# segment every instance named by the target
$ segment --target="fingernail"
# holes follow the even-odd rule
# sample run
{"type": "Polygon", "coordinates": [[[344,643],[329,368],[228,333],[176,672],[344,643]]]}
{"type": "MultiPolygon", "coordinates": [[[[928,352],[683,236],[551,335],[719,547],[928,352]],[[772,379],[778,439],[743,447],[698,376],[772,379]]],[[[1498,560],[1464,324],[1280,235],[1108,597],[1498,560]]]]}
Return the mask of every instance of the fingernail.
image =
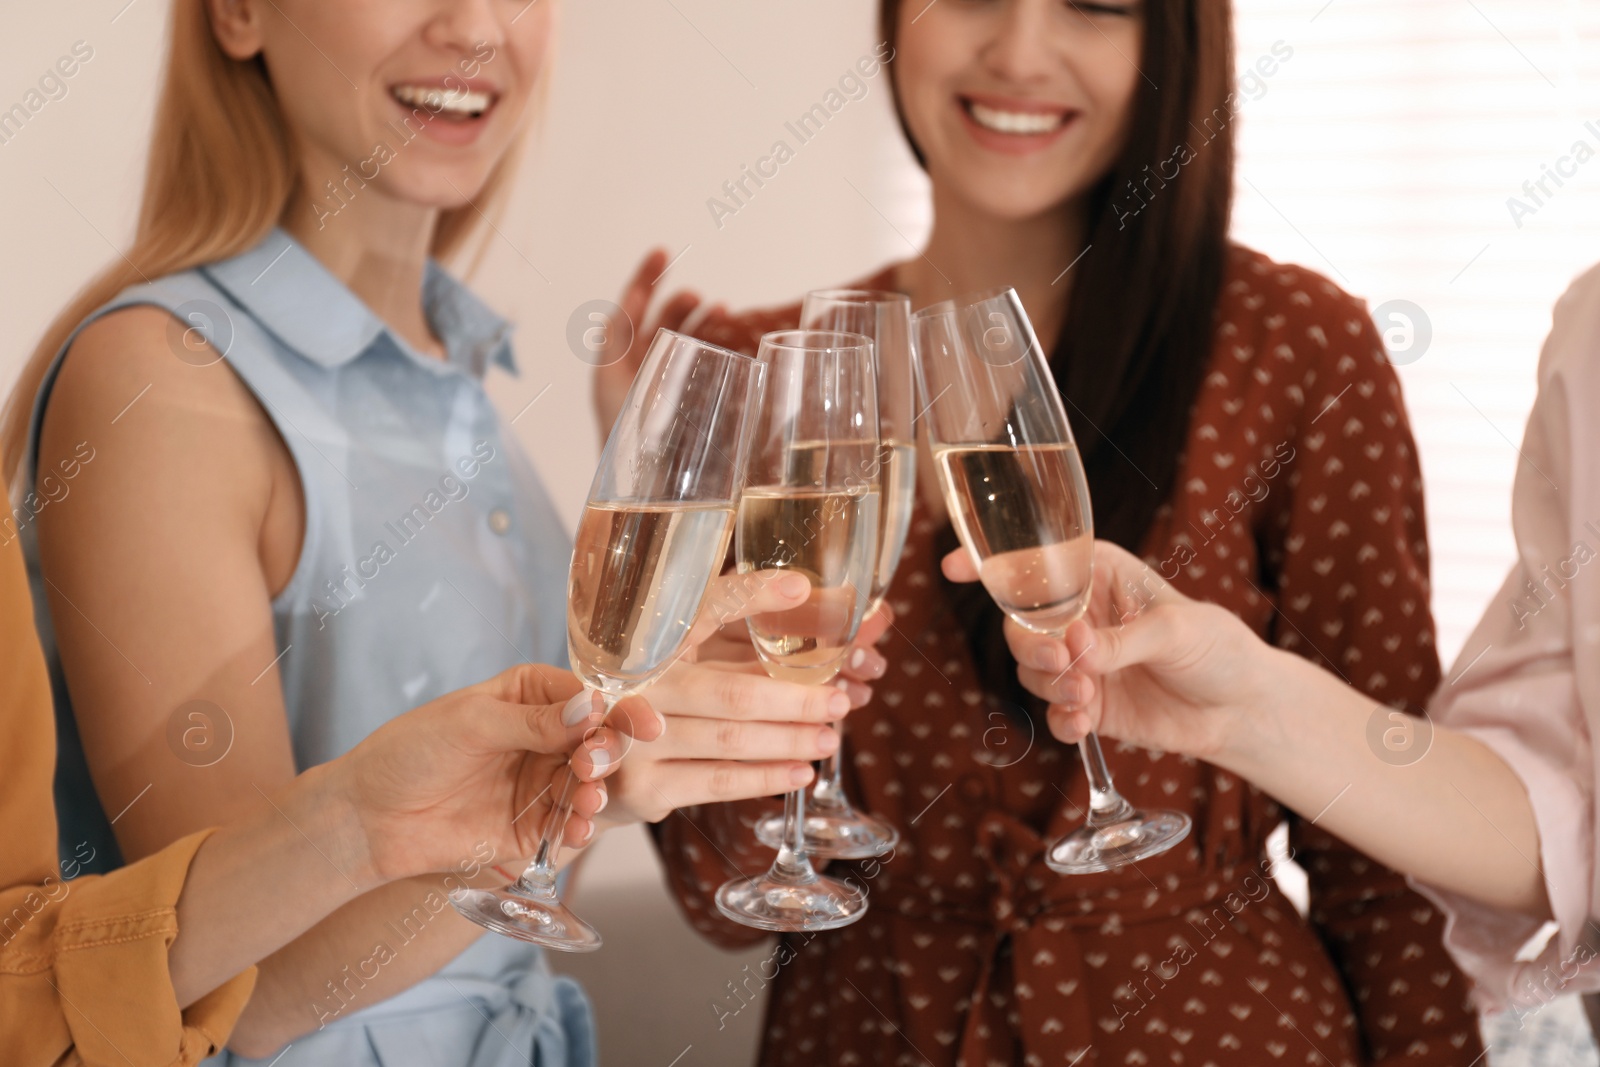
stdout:
{"type": "Polygon", "coordinates": [[[817,751],[825,755],[830,755],[839,748],[839,738],[837,733],[829,728],[820,732],[816,744],[817,751]]]}
{"type": "Polygon", "coordinates": [[[562,721],[565,726],[572,727],[583,723],[593,714],[594,708],[593,695],[586,689],[570,698],[562,710],[562,721]]]}
{"type": "Polygon", "coordinates": [[[595,811],[596,816],[605,809],[609,801],[609,794],[603,785],[600,788],[600,799],[599,804],[595,811]]]}
{"type": "Polygon", "coordinates": [[[1062,650],[1052,646],[1041,646],[1034,651],[1030,657],[1033,661],[1032,665],[1035,669],[1044,670],[1057,670],[1064,669],[1066,665],[1063,661],[1062,650]]]}
{"type": "Polygon", "coordinates": [[[851,710],[851,701],[849,695],[841,690],[836,690],[829,695],[828,710],[836,716],[843,716],[851,710]]]}
{"type": "Polygon", "coordinates": [[[809,591],[810,583],[806,577],[799,574],[789,573],[780,578],[777,583],[777,589],[783,595],[790,598],[804,595],[809,591]]]}
{"type": "Polygon", "coordinates": [[[886,658],[874,651],[871,656],[868,673],[875,678],[880,677],[886,673],[888,662],[886,658]]]}
{"type": "Polygon", "coordinates": [[[587,843],[594,835],[595,827],[592,821],[585,821],[585,831],[582,837],[579,839],[581,843],[587,843]]]}
{"type": "Polygon", "coordinates": [[[667,728],[667,721],[662,713],[657,710],[652,709],[656,719],[658,733],[657,740],[664,736],[667,728]]]}
{"type": "Polygon", "coordinates": [[[612,761],[609,752],[602,748],[591,749],[589,753],[593,770],[592,775],[597,778],[608,769],[612,761]]]}
{"type": "Polygon", "coordinates": [[[791,783],[797,786],[804,785],[810,780],[812,772],[809,767],[801,766],[797,766],[791,770],[791,783]]]}
{"type": "Polygon", "coordinates": [[[853,652],[850,658],[850,667],[853,669],[858,669],[866,662],[867,652],[865,648],[857,647],[853,652]]]}
{"type": "Polygon", "coordinates": [[[1075,708],[1081,705],[1083,698],[1082,683],[1075,679],[1067,679],[1057,683],[1057,695],[1060,702],[1071,708],[1075,708]]]}

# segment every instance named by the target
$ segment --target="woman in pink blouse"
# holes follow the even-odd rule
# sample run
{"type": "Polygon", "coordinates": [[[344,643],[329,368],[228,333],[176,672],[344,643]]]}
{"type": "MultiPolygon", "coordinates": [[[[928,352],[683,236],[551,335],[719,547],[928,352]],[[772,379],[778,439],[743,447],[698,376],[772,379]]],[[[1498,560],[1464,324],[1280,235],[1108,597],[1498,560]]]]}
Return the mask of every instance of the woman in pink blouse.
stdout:
{"type": "MultiPolygon", "coordinates": [[[[1527,427],[1514,487],[1514,526],[1519,558],[1430,704],[1431,723],[1412,727],[1304,660],[1269,648],[1227,611],[1179,595],[1144,563],[1110,545],[1097,546],[1098,598],[1091,623],[1078,623],[1064,644],[1009,629],[1022,683],[1051,703],[1051,731],[1068,742],[1095,728],[1110,736],[1200,757],[1236,772],[1292,808],[1320,812],[1319,824],[1411,878],[1447,911],[1446,945],[1476,984],[1480,1007],[1530,1009],[1561,993],[1600,992],[1600,879],[1596,879],[1595,730],[1600,714],[1600,505],[1600,369],[1592,354],[1600,334],[1600,267],[1582,276],[1559,301],[1539,369],[1539,394],[1527,427]],[[1557,929],[1541,946],[1531,940],[1550,919],[1557,929]]],[[[943,562],[954,580],[974,580],[970,563],[954,553],[943,562]]],[[[1592,1024],[1597,1021],[1597,997],[1584,998],[1592,1024]]]]}

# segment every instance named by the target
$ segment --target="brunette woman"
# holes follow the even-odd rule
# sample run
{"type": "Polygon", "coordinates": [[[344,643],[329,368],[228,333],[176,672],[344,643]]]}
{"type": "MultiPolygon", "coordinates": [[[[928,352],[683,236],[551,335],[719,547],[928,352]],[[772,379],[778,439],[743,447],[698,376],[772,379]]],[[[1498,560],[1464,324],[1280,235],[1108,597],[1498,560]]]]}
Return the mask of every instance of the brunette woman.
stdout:
{"type": "MultiPolygon", "coordinates": [[[[1228,241],[1236,111],[1229,4],[1190,0],[883,2],[881,20],[902,127],[931,180],[935,223],[924,250],[858,284],[909,292],[915,307],[982,288],[1016,287],[1047,349],[1088,467],[1098,534],[1155,560],[1176,587],[1225,607],[1266,639],[1338,672],[1379,702],[1419,706],[1437,683],[1420,473],[1397,382],[1364,306],[1318,275],[1228,241]]],[[[954,542],[925,449],[918,511],[890,600],[898,619],[878,700],[851,724],[845,766],[854,797],[905,835],[891,856],[832,867],[871,890],[866,919],[837,933],[788,937],[772,984],[764,1064],[1472,1063],[1481,1048],[1464,981],[1441,946],[1442,916],[1399,877],[1316,826],[1317,810],[1287,811],[1231,773],[1189,757],[1119,745],[1108,753],[1118,786],[1136,807],[1184,809],[1195,825],[1185,845],[1126,870],[1064,878],[1044,867],[1043,844],[1082,823],[1088,790],[1074,749],[1052,740],[1005,647],[1000,615],[978,588],[946,585],[938,562],[954,542]],[[1310,877],[1310,914],[1302,917],[1268,875],[1267,837],[1287,820],[1293,854],[1310,877]]],[[[768,859],[749,829],[759,803],[686,809],[663,824],[659,840],[683,904],[702,933],[727,945],[755,937],[717,914],[710,895],[731,871],[757,872],[768,859]]],[[[795,306],[769,313],[706,316],[700,336],[748,349],[762,331],[794,324],[795,306]]],[[[598,383],[602,404],[626,377],[626,360],[598,383]]]]}
{"type": "MultiPolygon", "coordinates": [[[[55,658],[61,749],[56,791],[65,847],[88,841],[98,857],[132,862],[200,829],[257,812],[298,770],[336,758],[401,711],[525,661],[566,665],[564,595],[571,545],[543,488],[481,384],[490,366],[514,366],[508,325],[435,261],[459,248],[504,187],[552,33],[552,5],[509,0],[178,0],[134,244],[56,320],[25,372],[5,433],[7,464],[21,462],[21,534],[32,555],[42,634],[55,658]],[[216,757],[185,758],[187,730],[219,730],[216,757]],[[51,489],[70,475],[69,497],[51,489]]],[[[254,992],[229,1042],[234,1053],[292,1064],[591,1064],[596,1054],[587,1001],[574,982],[551,975],[540,952],[428,906],[433,885],[405,878],[363,893],[262,961],[254,992]]],[[[829,723],[848,711],[848,694],[681,662],[651,692],[651,704],[672,723],[658,743],[638,746],[612,777],[601,825],[663,817],[672,804],[764,795],[811,777],[807,763],[838,745],[829,723]]],[[[506,856],[497,868],[510,881],[522,862],[506,856]]]]}

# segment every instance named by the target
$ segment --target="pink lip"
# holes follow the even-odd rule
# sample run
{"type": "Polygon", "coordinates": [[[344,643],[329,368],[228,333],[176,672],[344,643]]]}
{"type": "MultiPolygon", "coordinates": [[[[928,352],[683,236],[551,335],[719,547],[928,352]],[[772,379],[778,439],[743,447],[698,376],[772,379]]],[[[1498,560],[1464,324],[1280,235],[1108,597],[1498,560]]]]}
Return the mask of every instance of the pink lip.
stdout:
{"type": "Polygon", "coordinates": [[[976,143],[985,148],[1002,154],[1021,156],[1041,151],[1053,144],[1076,122],[1080,113],[1073,108],[1026,99],[986,94],[961,94],[954,101],[964,127],[976,143]],[[965,104],[966,99],[997,110],[1036,114],[1056,114],[1066,116],[1054,130],[1040,134],[1018,134],[1002,133],[983,126],[972,117],[965,104]]]}
{"type": "Polygon", "coordinates": [[[406,105],[388,93],[390,100],[410,126],[431,140],[450,146],[466,146],[475,142],[492,119],[498,106],[500,92],[494,82],[481,78],[465,78],[457,74],[401,79],[392,82],[390,88],[402,85],[425,88],[453,88],[490,94],[491,98],[490,106],[475,119],[446,119],[432,113],[422,105],[406,105]]]}

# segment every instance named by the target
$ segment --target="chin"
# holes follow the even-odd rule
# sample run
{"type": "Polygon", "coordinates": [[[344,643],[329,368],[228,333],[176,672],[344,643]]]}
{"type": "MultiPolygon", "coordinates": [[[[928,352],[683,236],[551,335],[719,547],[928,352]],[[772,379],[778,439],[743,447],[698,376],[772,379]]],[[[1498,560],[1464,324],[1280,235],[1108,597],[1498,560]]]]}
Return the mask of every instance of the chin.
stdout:
{"type": "Polygon", "coordinates": [[[955,192],[981,212],[1000,221],[1017,222],[1033,219],[1058,209],[1078,196],[1076,186],[1054,181],[1047,184],[1035,181],[1019,180],[1017,175],[988,175],[981,178],[972,178],[952,184],[955,192]]]}
{"type": "Polygon", "coordinates": [[[451,210],[468,206],[469,202],[476,202],[485,191],[492,168],[430,168],[426,171],[407,175],[395,184],[394,195],[410,203],[441,210],[451,210]]]}

